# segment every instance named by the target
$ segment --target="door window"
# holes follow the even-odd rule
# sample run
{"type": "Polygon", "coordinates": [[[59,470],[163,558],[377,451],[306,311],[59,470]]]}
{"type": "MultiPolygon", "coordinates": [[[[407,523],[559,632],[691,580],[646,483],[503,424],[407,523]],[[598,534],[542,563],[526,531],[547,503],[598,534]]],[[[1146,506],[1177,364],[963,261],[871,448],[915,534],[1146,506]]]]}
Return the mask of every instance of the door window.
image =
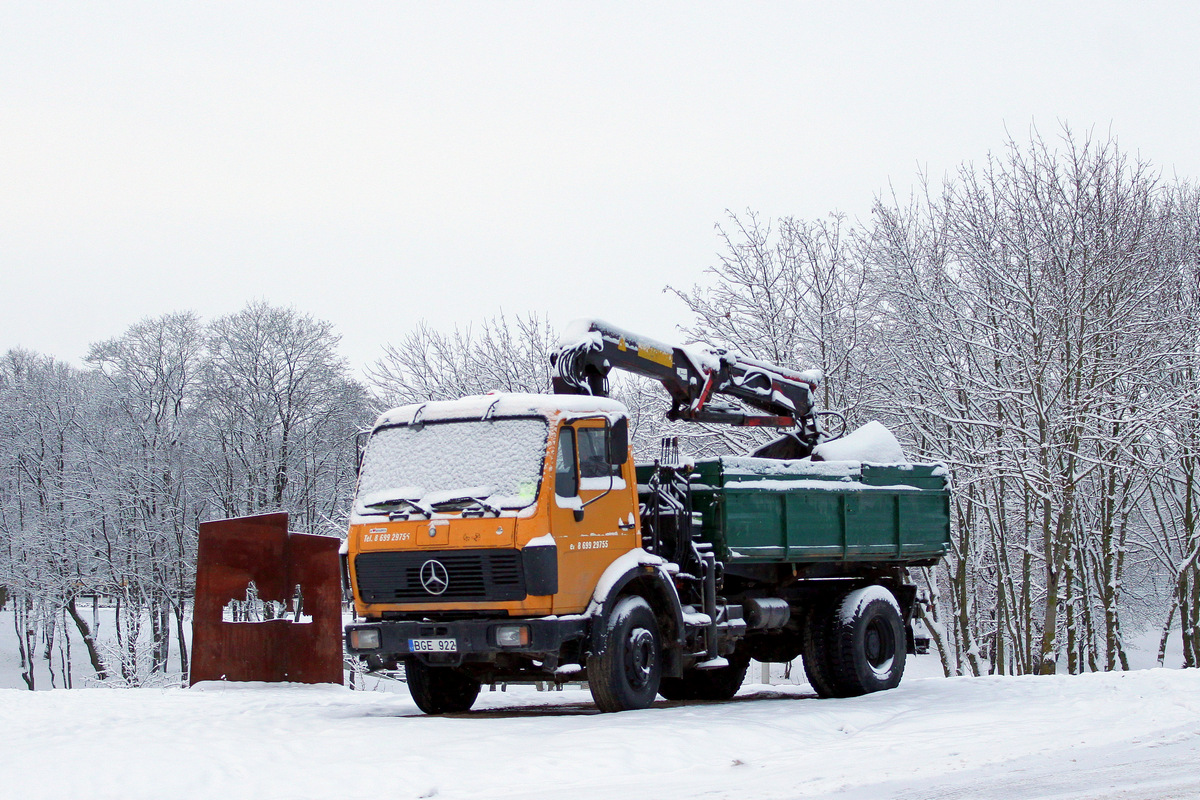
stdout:
{"type": "Polygon", "coordinates": [[[607,443],[608,427],[585,427],[578,430],[579,460],[581,477],[585,479],[590,478],[606,478],[610,476],[619,477],[620,473],[620,466],[609,464],[607,443]]]}
{"type": "Polygon", "coordinates": [[[558,439],[556,466],[555,493],[561,497],[575,497],[578,493],[578,474],[575,455],[575,430],[569,426],[561,428],[558,439]]]}

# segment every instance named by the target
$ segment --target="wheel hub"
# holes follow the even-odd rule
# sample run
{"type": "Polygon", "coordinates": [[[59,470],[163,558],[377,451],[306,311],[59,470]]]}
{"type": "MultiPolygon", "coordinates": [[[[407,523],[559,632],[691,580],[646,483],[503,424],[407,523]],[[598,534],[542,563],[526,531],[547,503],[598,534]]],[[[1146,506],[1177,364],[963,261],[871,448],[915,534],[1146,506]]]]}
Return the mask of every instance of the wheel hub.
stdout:
{"type": "Polygon", "coordinates": [[[630,684],[640,689],[648,683],[654,664],[654,638],[651,632],[643,628],[637,628],[630,632],[625,655],[626,671],[630,684]]]}

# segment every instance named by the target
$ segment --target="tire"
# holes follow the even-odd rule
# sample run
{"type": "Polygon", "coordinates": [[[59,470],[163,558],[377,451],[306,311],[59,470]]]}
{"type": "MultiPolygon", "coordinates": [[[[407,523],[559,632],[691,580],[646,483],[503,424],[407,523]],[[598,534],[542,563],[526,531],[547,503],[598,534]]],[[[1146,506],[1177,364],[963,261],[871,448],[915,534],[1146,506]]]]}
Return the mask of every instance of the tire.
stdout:
{"type": "Polygon", "coordinates": [[[460,670],[449,667],[432,667],[415,658],[408,658],[404,666],[410,695],[420,710],[431,715],[469,711],[481,690],[481,683],[460,670]]]}
{"type": "Polygon", "coordinates": [[[600,711],[609,712],[646,708],[653,702],[659,690],[662,672],[662,649],[658,623],[650,606],[642,597],[628,596],[619,599],[605,622],[603,654],[588,656],[587,671],[590,690],[600,711]]]}
{"type": "Polygon", "coordinates": [[[834,606],[828,622],[829,670],[827,674],[835,697],[850,697],[893,688],[899,684],[903,675],[907,650],[906,631],[899,607],[892,593],[878,584],[848,592],[834,606]]]}
{"type": "Polygon", "coordinates": [[[826,600],[810,607],[804,615],[802,634],[802,661],[806,677],[819,698],[827,698],[835,696],[834,684],[831,678],[829,635],[832,621],[832,603],[826,600]]]}
{"type": "Polygon", "coordinates": [[[711,669],[686,669],[680,678],[662,678],[658,691],[664,698],[674,701],[697,700],[723,701],[731,699],[742,685],[747,671],[750,659],[748,655],[734,654],[727,657],[728,666],[711,669]]]}

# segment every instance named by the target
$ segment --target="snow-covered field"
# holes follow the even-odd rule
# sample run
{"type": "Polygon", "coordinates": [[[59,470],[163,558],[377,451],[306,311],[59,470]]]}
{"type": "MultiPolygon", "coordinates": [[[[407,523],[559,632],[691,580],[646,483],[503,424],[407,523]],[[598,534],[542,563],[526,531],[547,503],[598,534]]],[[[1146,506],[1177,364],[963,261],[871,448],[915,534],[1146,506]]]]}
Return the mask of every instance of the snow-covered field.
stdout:
{"type": "Polygon", "coordinates": [[[1039,678],[938,678],[932,657],[918,657],[898,690],[853,699],[817,700],[806,685],[760,685],[756,666],[738,697],[725,704],[660,704],[643,711],[599,715],[583,689],[544,693],[523,686],[481,695],[476,712],[441,718],[421,716],[399,683],[356,692],[336,686],[205,684],[192,689],[82,689],[39,692],[0,689],[0,796],[11,798],[571,798],[913,798],[1142,798],[1200,798],[1200,670],[1161,670],[1039,678]]]}
{"type": "MultiPolygon", "coordinates": [[[[1151,631],[1131,642],[1133,672],[1049,677],[943,678],[936,656],[910,656],[904,683],[894,691],[848,700],[817,700],[797,663],[786,678],[783,665],[772,665],[771,685],[764,685],[761,665],[754,664],[737,699],[718,704],[659,703],[646,711],[599,715],[586,689],[540,692],[529,686],[483,693],[473,713],[435,719],[421,715],[400,682],[366,678],[366,692],[332,686],[207,684],[194,688],[83,688],[30,692],[21,688],[11,609],[0,612],[0,798],[570,798],[845,798],[852,800],[960,798],[1142,800],[1200,797],[1200,670],[1154,669],[1157,638],[1151,631]]],[[[75,686],[89,685],[81,642],[73,641],[75,686]]],[[[1177,633],[1168,650],[1167,665],[1181,663],[1177,633]]],[[[45,662],[39,659],[38,688],[52,686],[45,662]]]]}

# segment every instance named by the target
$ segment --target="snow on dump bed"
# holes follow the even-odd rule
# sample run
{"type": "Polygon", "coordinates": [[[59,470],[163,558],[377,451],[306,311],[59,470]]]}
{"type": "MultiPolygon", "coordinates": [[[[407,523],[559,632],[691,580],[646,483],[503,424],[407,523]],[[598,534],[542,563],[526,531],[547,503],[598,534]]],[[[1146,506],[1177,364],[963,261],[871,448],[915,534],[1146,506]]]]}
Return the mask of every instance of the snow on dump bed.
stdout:
{"type": "MultiPolygon", "coordinates": [[[[781,491],[812,489],[824,491],[858,491],[862,490],[921,491],[917,487],[906,485],[870,485],[862,483],[863,464],[888,467],[909,472],[915,465],[907,461],[897,439],[882,424],[872,421],[842,439],[820,445],[813,451],[824,459],[773,459],[753,457],[718,457],[726,476],[735,478],[736,488],[781,491]],[[764,480],[745,480],[744,477],[760,477],[764,480]]],[[[947,473],[944,463],[920,465],[934,468],[927,474],[932,477],[944,477],[947,473]]]]}
{"type": "MultiPolygon", "coordinates": [[[[718,457],[725,471],[727,488],[746,489],[758,489],[776,492],[788,492],[798,490],[814,490],[824,492],[857,492],[861,491],[920,492],[922,488],[907,484],[878,485],[862,483],[862,463],[857,461],[813,462],[808,459],[782,460],[747,457],[718,457]]],[[[930,477],[943,477],[947,474],[943,464],[931,464],[930,477]]],[[[885,465],[903,471],[914,466],[910,464],[885,465]]]]}
{"type": "Polygon", "coordinates": [[[586,395],[493,393],[493,394],[469,396],[456,400],[408,404],[385,412],[376,420],[375,427],[387,425],[412,423],[415,417],[421,421],[460,419],[482,419],[486,415],[490,417],[506,417],[535,415],[550,418],[564,415],[569,416],[585,414],[613,416],[627,415],[627,408],[621,403],[611,399],[586,395]]]}
{"type": "Polygon", "coordinates": [[[818,445],[813,450],[813,459],[827,461],[853,461],[883,464],[902,464],[908,462],[897,439],[885,426],[873,419],[854,431],[839,439],[818,445]]]}
{"type": "Polygon", "coordinates": [[[840,439],[818,445],[813,451],[818,458],[788,459],[769,459],[750,456],[720,458],[727,470],[739,470],[762,476],[777,476],[830,477],[854,480],[860,477],[862,463],[892,466],[903,469],[911,466],[895,436],[881,423],[871,421],[840,439]]]}
{"type": "Polygon", "coordinates": [[[749,480],[739,480],[727,484],[727,487],[734,487],[738,489],[761,489],[776,492],[788,492],[800,490],[811,490],[823,492],[922,492],[921,488],[905,484],[883,485],[866,484],[858,480],[845,480],[833,481],[812,479],[808,480],[791,480],[768,479],[759,481],[749,480]]]}
{"type": "Polygon", "coordinates": [[[743,472],[763,476],[826,478],[840,478],[846,480],[858,480],[861,476],[861,464],[855,461],[847,462],[814,462],[808,459],[783,460],[752,457],[724,456],[719,459],[727,472],[743,472]]]}

